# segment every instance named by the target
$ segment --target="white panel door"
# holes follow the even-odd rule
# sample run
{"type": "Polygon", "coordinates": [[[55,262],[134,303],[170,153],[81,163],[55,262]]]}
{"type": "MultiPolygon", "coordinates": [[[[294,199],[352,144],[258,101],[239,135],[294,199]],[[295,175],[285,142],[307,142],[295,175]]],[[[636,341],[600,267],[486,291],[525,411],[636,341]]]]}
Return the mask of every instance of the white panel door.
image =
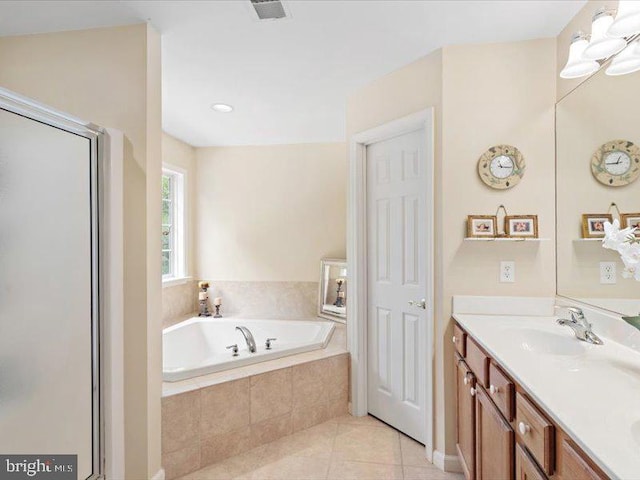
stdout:
{"type": "Polygon", "coordinates": [[[368,307],[367,311],[368,391],[368,409],[370,413],[424,444],[426,437],[425,389],[426,383],[426,350],[427,324],[430,320],[430,306],[421,304],[427,297],[427,249],[430,241],[426,233],[427,224],[426,139],[423,131],[417,131],[369,145],[366,153],[367,165],[367,289],[368,307]]]}

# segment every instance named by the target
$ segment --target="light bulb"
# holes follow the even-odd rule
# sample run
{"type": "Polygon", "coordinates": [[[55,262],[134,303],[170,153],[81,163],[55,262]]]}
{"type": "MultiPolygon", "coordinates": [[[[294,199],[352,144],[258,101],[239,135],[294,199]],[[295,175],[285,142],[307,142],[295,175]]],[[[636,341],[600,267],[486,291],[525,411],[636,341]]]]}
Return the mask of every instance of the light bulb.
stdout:
{"type": "Polygon", "coordinates": [[[569,50],[569,57],[566,64],[560,73],[560,77],[566,79],[578,78],[589,75],[597,71],[600,66],[597,61],[584,58],[583,54],[589,43],[586,36],[582,32],[578,32],[572,37],[572,41],[569,50]]]}
{"type": "Polygon", "coordinates": [[[640,1],[634,0],[620,0],[619,2],[617,14],[613,22],[609,27],[607,33],[608,37],[616,37],[620,38],[625,37],[629,37],[637,33],[640,33],[640,1]]]}
{"type": "Polygon", "coordinates": [[[614,58],[609,66],[606,70],[606,74],[613,76],[628,74],[640,70],[640,44],[637,40],[630,44],[618,55],[614,58]]]}
{"type": "Polygon", "coordinates": [[[584,52],[584,57],[593,60],[605,59],[623,50],[626,45],[626,41],[621,38],[612,38],[607,36],[607,31],[614,20],[611,12],[604,9],[600,9],[594,14],[592,25],[591,39],[584,52]]]}

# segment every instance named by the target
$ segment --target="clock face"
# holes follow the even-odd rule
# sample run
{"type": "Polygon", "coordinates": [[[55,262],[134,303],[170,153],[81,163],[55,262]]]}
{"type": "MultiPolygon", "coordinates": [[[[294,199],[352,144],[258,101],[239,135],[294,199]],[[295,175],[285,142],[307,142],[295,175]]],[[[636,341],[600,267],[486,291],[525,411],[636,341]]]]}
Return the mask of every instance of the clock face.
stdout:
{"type": "Polygon", "coordinates": [[[606,153],[603,157],[603,162],[605,170],[611,175],[623,175],[627,173],[631,167],[632,163],[631,157],[625,152],[618,150],[606,153]]]}
{"type": "Polygon", "coordinates": [[[511,188],[519,183],[525,172],[526,167],[524,158],[522,154],[516,147],[509,145],[497,145],[490,148],[482,154],[478,161],[478,174],[481,180],[489,187],[502,190],[511,188]]]}
{"type": "Polygon", "coordinates": [[[640,178],[640,148],[631,141],[619,139],[608,142],[600,146],[593,155],[590,162],[592,173],[597,181],[607,186],[614,187],[622,187],[630,184],[640,178]]]}
{"type": "Polygon", "coordinates": [[[506,155],[499,155],[492,160],[490,164],[490,171],[493,176],[499,179],[503,179],[508,177],[512,175],[514,170],[515,166],[514,162],[512,158],[506,155]]]}

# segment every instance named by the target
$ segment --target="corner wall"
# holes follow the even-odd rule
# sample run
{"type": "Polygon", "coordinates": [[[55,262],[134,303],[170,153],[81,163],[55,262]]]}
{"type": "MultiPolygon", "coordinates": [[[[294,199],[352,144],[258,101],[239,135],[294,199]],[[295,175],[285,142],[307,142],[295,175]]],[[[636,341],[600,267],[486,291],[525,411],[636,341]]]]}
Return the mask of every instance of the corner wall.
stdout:
{"type": "Polygon", "coordinates": [[[202,278],[214,281],[265,282],[318,282],[321,257],[345,257],[346,229],[345,223],[347,174],[346,147],[344,143],[290,145],[213,147],[196,149],[197,167],[197,243],[196,252],[198,274],[202,278]]]}
{"type": "Polygon", "coordinates": [[[149,26],[141,25],[0,38],[0,85],[55,108],[99,125],[120,130],[125,136],[124,175],[124,269],[125,429],[125,469],[127,479],[138,480],[149,478],[160,469],[160,424],[161,362],[159,314],[160,296],[160,261],[150,261],[160,257],[160,237],[147,237],[147,230],[160,231],[160,67],[160,42],[158,34],[149,26]]]}
{"type": "Polygon", "coordinates": [[[440,440],[444,434],[446,454],[455,455],[455,394],[451,316],[452,295],[555,296],[555,136],[554,132],[555,78],[555,39],[543,39],[523,42],[445,47],[443,57],[443,125],[442,193],[438,206],[444,219],[441,231],[444,291],[442,298],[443,311],[436,330],[437,387],[436,412],[444,412],[444,416],[436,416],[440,440]],[[510,214],[537,214],[539,223],[539,236],[548,240],[539,242],[464,242],[467,214],[494,215],[499,204],[504,204],[510,214]],[[515,145],[524,155],[527,167],[522,181],[512,189],[500,191],[489,188],[480,179],[477,172],[478,157],[490,147],[499,144],[515,145]],[[516,282],[511,284],[499,283],[499,264],[501,260],[516,261],[516,282]]]}
{"type": "Polygon", "coordinates": [[[451,335],[451,301],[454,294],[481,295],[516,295],[549,296],[555,294],[554,243],[555,232],[554,131],[555,75],[555,39],[524,42],[446,47],[380,79],[354,93],[348,100],[347,113],[348,138],[357,133],[431,106],[436,108],[435,158],[435,226],[435,355],[434,380],[435,408],[434,415],[435,441],[434,450],[455,457],[455,389],[451,335]],[[551,240],[538,243],[519,244],[464,242],[466,214],[493,214],[502,202],[512,214],[538,214],[540,223],[540,236],[551,240]],[[523,181],[512,190],[499,192],[484,186],[477,174],[477,159],[490,146],[503,143],[514,144],[524,153],[528,167],[523,181]],[[516,261],[516,284],[498,284],[499,260],[516,261]]]}

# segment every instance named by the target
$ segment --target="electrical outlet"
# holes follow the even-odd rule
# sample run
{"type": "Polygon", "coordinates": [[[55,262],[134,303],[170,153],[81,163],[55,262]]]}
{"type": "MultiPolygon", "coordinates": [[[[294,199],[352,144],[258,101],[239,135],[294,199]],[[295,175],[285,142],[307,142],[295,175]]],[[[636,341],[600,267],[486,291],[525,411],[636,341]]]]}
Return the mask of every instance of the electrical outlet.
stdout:
{"type": "Polygon", "coordinates": [[[500,283],[515,283],[515,261],[500,261],[500,283]]]}
{"type": "Polygon", "coordinates": [[[600,262],[599,267],[600,265],[600,284],[616,284],[617,280],[616,263],[614,262],[600,262]]]}

